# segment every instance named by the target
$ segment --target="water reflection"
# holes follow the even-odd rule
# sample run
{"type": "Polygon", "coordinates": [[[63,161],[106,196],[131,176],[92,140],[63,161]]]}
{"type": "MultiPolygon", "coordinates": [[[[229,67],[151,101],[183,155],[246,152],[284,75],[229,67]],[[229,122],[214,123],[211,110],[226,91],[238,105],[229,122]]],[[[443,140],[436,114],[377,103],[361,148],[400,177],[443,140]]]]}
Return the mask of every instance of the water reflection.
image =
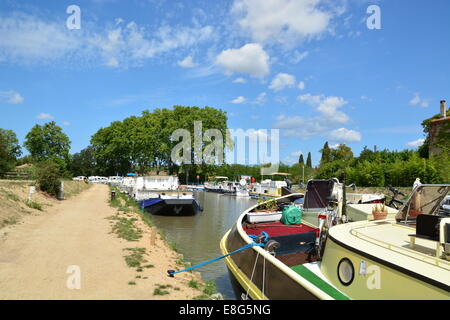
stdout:
{"type": "MultiPolygon", "coordinates": [[[[228,229],[233,225],[240,214],[246,209],[257,202],[250,198],[241,198],[206,192],[195,192],[194,194],[204,209],[205,210],[196,216],[186,217],[176,217],[152,216],[152,219],[159,228],[165,231],[168,239],[176,243],[179,252],[183,254],[186,261],[196,264],[222,255],[219,246],[220,240],[228,229]]],[[[229,276],[224,261],[218,261],[202,267],[198,269],[202,274],[202,278],[206,280],[213,279],[216,281],[218,292],[222,293],[226,299],[235,299],[229,280],[229,276]]]]}

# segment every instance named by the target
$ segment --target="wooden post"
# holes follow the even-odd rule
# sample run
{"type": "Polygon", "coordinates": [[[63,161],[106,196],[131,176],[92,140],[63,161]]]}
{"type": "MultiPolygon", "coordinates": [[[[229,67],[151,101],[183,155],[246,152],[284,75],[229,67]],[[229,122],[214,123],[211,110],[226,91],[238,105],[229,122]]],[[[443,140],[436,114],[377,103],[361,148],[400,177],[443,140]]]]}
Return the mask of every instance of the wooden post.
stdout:
{"type": "Polygon", "coordinates": [[[30,186],[29,191],[28,197],[28,201],[32,202],[30,201],[32,201],[32,197],[35,192],[35,186],[30,186]]]}

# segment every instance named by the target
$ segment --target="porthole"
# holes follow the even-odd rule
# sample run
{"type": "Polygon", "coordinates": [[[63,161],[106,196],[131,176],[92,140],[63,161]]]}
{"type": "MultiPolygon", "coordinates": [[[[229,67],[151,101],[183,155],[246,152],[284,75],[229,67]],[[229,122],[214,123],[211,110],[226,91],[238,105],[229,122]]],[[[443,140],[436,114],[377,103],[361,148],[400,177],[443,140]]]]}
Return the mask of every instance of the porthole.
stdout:
{"type": "Polygon", "coordinates": [[[338,269],[337,271],[339,280],[343,285],[347,286],[351,284],[354,278],[354,267],[351,261],[347,258],[342,258],[344,259],[341,259],[338,265],[338,269]]]}

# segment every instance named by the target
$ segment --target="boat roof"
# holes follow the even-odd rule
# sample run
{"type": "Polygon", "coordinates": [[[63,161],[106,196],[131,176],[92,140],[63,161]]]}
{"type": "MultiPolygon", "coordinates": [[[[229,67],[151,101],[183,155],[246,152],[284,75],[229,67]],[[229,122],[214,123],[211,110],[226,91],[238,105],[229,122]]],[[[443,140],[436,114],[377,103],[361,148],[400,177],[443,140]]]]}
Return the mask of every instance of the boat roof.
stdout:
{"type": "Polygon", "coordinates": [[[414,248],[410,248],[410,239],[409,235],[417,233],[415,228],[404,224],[398,223],[394,220],[383,220],[381,221],[362,221],[343,224],[330,228],[329,233],[329,240],[335,242],[340,246],[364,256],[381,264],[385,264],[392,268],[396,269],[403,273],[415,274],[417,278],[436,284],[450,291],[450,279],[449,275],[450,267],[450,261],[436,257],[436,245],[434,242],[418,238],[416,239],[414,248]]]}

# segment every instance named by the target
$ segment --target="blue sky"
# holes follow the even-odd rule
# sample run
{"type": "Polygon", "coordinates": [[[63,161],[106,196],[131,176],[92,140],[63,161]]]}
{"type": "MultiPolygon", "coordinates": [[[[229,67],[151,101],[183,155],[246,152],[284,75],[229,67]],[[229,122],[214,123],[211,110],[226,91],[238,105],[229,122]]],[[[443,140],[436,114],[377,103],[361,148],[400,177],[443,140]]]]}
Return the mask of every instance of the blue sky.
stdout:
{"type": "Polygon", "coordinates": [[[439,112],[439,100],[449,99],[450,51],[450,1],[444,0],[424,1],[301,0],[163,1],[150,0],[34,1],[3,0],[0,5],[0,127],[14,130],[22,143],[26,134],[34,124],[55,120],[72,140],[72,153],[87,147],[92,134],[112,121],[139,114],[144,110],[179,105],[216,107],[228,112],[230,129],[280,129],[280,159],[287,164],[297,160],[300,152],[311,152],[314,165],[320,160],[319,150],[327,140],[331,145],[347,143],[357,156],[364,146],[402,150],[417,147],[423,137],[421,121],[439,112]],[[81,8],[81,30],[69,30],[66,25],[68,6],[74,4],[81,8]],[[366,11],[371,4],[380,7],[381,29],[368,29],[366,20],[372,15],[366,11]]]}

